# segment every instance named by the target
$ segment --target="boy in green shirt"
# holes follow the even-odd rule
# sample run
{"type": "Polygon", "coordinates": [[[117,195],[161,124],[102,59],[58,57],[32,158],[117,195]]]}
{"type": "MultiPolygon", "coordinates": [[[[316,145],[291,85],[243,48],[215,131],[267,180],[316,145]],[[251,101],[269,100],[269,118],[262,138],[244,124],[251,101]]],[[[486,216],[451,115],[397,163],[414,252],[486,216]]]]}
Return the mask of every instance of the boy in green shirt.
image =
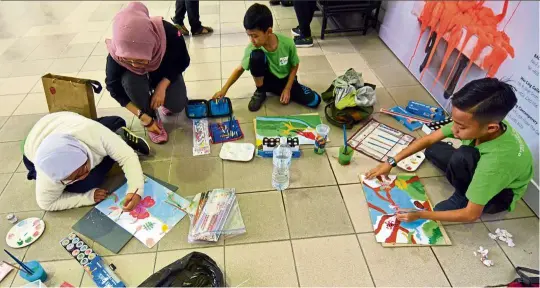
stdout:
{"type": "Polygon", "coordinates": [[[244,18],[244,26],[251,42],[246,48],[242,62],[234,71],[220,91],[216,92],[213,98],[217,99],[225,96],[228,90],[239,78],[245,70],[250,70],[257,88],[253,95],[247,109],[253,112],[260,109],[266,98],[266,92],[270,92],[280,96],[281,104],[287,104],[291,101],[313,108],[317,107],[321,101],[320,95],[309,88],[298,83],[296,76],[299,65],[299,59],[293,40],[283,35],[272,33],[273,19],[269,8],[263,5],[255,3],[247,11],[244,18]]]}
{"type": "Polygon", "coordinates": [[[452,116],[454,121],[427,136],[416,141],[393,158],[389,158],[388,162],[381,164],[367,173],[365,177],[370,178],[388,175],[397,162],[425,148],[425,157],[445,173],[451,185],[456,189],[450,198],[439,203],[434,207],[434,211],[420,211],[396,215],[399,221],[414,221],[418,219],[427,219],[443,221],[472,222],[479,218],[483,212],[491,214],[514,209],[516,202],[523,196],[533,175],[533,161],[531,152],[522,138],[504,119],[517,102],[512,86],[495,78],[485,78],[470,82],[452,96],[452,116]],[[447,137],[462,139],[462,146],[457,149],[446,143],[440,141],[447,137]]]}

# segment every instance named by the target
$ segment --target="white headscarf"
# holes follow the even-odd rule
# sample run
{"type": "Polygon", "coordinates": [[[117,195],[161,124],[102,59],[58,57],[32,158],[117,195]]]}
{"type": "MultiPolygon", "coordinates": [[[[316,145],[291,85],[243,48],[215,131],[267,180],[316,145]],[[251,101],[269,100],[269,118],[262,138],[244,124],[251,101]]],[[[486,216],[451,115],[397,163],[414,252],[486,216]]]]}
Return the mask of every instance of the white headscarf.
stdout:
{"type": "Polygon", "coordinates": [[[88,160],[87,152],[80,142],[72,136],[64,134],[51,134],[42,141],[37,150],[35,164],[41,171],[54,181],[58,182],[64,180],[88,160]]]}

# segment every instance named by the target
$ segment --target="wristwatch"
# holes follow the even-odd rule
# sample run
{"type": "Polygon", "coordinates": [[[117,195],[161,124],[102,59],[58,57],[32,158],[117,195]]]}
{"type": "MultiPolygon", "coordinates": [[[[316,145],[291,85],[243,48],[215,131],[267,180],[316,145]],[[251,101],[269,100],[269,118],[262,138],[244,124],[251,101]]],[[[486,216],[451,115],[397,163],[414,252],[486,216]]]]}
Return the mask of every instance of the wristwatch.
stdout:
{"type": "Polygon", "coordinates": [[[396,167],[397,165],[397,164],[396,160],[392,157],[387,157],[387,163],[391,165],[392,167],[396,167]]]}

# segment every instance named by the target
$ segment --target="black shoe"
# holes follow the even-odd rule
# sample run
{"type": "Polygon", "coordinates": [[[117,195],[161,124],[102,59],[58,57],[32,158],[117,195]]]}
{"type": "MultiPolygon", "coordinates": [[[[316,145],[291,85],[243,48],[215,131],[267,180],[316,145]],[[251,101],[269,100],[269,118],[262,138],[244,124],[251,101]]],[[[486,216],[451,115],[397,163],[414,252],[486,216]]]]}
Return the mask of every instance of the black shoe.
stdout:
{"type": "Polygon", "coordinates": [[[296,27],[291,29],[291,31],[294,37],[295,36],[299,36],[301,35],[301,31],[299,26],[296,27]]]}
{"type": "Polygon", "coordinates": [[[265,92],[261,92],[257,90],[256,90],[251,98],[250,103],[249,101],[248,107],[249,111],[254,112],[259,110],[266,99],[266,94],[265,92]]]}
{"type": "Polygon", "coordinates": [[[280,1],[278,0],[272,0],[268,2],[270,3],[269,4],[273,6],[275,5],[279,5],[280,3],[280,1]]]}
{"type": "Polygon", "coordinates": [[[298,36],[294,37],[294,42],[296,47],[303,48],[312,47],[313,45],[313,38],[311,37],[307,37],[298,36]]]}
{"type": "Polygon", "coordinates": [[[125,127],[122,127],[123,131],[122,135],[125,142],[133,149],[139,153],[143,155],[148,156],[150,153],[150,147],[148,143],[143,138],[136,135],[131,131],[125,127]]]}

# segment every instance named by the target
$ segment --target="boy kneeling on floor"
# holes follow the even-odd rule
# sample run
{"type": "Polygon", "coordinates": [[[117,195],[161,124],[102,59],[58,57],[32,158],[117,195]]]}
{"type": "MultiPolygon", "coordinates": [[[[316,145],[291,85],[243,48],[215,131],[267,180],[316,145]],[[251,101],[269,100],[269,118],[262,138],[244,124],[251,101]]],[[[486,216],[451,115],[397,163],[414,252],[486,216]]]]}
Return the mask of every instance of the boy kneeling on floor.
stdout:
{"type": "Polygon", "coordinates": [[[470,82],[452,96],[452,117],[454,121],[427,136],[416,141],[393,158],[371,170],[365,175],[369,179],[380,176],[385,177],[399,161],[425,148],[425,157],[445,173],[448,180],[455,190],[451,197],[435,205],[434,211],[421,211],[396,215],[399,221],[413,221],[420,219],[461,222],[471,222],[476,220],[484,213],[492,214],[508,210],[513,211],[518,200],[523,196],[533,175],[533,161],[531,152],[522,137],[504,119],[517,102],[512,86],[495,78],[485,78],[470,82]],[[463,145],[457,149],[446,143],[440,141],[447,137],[461,139],[463,145]]]}
{"type": "Polygon", "coordinates": [[[269,8],[260,4],[253,4],[247,11],[244,18],[244,26],[251,42],[246,48],[244,56],[240,66],[235,69],[221,90],[215,93],[213,99],[224,97],[231,86],[238,80],[245,70],[250,70],[257,88],[248,105],[249,110],[253,112],[259,110],[266,99],[266,92],[270,92],[280,96],[280,103],[287,104],[292,101],[315,109],[322,102],[319,94],[307,87],[298,83],[296,76],[299,66],[299,59],[293,39],[280,34],[272,33],[273,19],[269,8]]]}

